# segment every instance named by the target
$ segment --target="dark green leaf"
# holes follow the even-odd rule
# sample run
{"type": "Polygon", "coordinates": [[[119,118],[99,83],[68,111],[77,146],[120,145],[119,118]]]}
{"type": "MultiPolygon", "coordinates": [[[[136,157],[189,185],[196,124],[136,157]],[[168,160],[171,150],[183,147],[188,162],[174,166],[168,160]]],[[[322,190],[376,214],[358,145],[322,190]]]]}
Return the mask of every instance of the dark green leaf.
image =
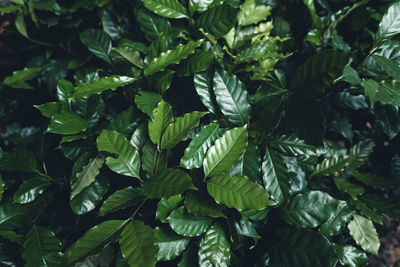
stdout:
{"type": "Polygon", "coordinates": [[[158,202],[156,213],[156,218],[162,222],[166,222],[168,217],[173,210],[177,209],[180,205],[183,199],[180,195],[176,195],[168,198],[167,199],[163,198],[158,202]]]}
{"type": "Polygon", "coordinates": [[[214,53],[210,51],[206,50],[199,50],[194,53],[195,54],[190,55],[187,59],[182,62],[182,66],[179,71],[182,75],[187,76],[191,74],[200,72],[208,70],[213,63],[214,61],[214,53]]]}
{"type": "Polygon", "coordinates": [[[177,233],[184,236],[189,237],[199,236],[206,232],[208,228],[212,225],[213,220],[209,217],[193,215],[187,212],[184,207],[180,207],[172,212],[167,219],[168,222],[171,228],[177,233]]]}
{"type": "Polygon", "coordinates": [[[169,151],[163,151],[159,152],[156,147],[156,146],[151,143],[152,142],[147,142],[143,149],[142,162],[142,167],[145,172],[151,177],[155,175],[161,170],[167,168],[167,152],[169,151]]]}
{"type": "Polygon", "coordinates": [[[139,188],[134,188],[130,186],[127,187],[116,191],[105,200],[99,212],[99,216],[104,216],[109,213],[115,212],[121,209],[124,209],[133,205],[139,204],[144,198],[143,194],[139,188]]]}
{"type": "Polygon", "coordinates": [[[235,164],[233,168],[227,172],[232,176],[238,175],[245,176],[249,178],[254,182],[258,182],[261,174],[261,157],[257,145],[249,139],[248,145],[245,152],[240,160],[235,164]]]}
{"type": "Polygon", "coordinates": [[[282,152],[288,154],[296,156],[319,156],[325,154],[327,151],[327,149],[320,147],[309,145],[307,144],[302,140],[293,135],[282,135],[270,142],[269,145],[270,145],[278,149],[282,152]]]}
{"type": "Polygon", "coordinates": [[[375,44],[379,44],[383,41],[393,37],[399,33],[400,27],[400,3],[393,3],[395,4],[391,5],[383,17],[379,25],[379,27],[374,39],[375,39],[375,44]]]}
{"type": "Polygon", "coordinates": [[[355,179],[365,184],[377,189],[386,190],[394,187],[394,185],[391,181],[384,178],[380,176],[366,173],[362,173],[356,170],[352,170],[350,173],[355,179]]]}
{"type": "Polygon", "coordinates": [[[140,110],[146,114],[151,118],[153,118],[153,110],[162,99],[162,97],[156,93],[144,91],[140,91],[135,97],[135,102],[137,106],[140,110]]]}
{"type": "Polygon", "coordinates": [[[77,114],[73,112],[65,110],[63,110],[59,113],[55,114],[52,116],[46,132],[50,133],[61,134],[76,134],[81,132],[85,130],[90,126],[89,122],[83,119],[77,114]]]}
{"type": "Polygon", "coordinates": [[[217,38],[221,37],[228,33],[235,24],[237,19],[238,10],[234,8],[227,4],[223,4],[225,5],[221,5],[208,9],[207,11],[200,15],[196,22],[196,26],[203,29],[207,32],[213,35],[217,38]]]}
{"type": "Polygon", "coordinates": [[[223,207],[221,206],[216,204],[212,199],[197,192],[189,192],[185,197],[184,204],[187,209],[191,214],[203,216],[207,216],[215,218],[221,217],[226,218],[226,217],[223,212],[222,213],[223,207]]]}
{"type": "Polygon", "coordinates": [[[347,193],[355,200],[357,200],[358,196],[363,194],[365,191],[364,187],[360,186],[361,185],[354,184],[343,178],[336,177],[335,176],[334,181],[338,189],[343,192],[347,193]]]}
{"type": "Polygon", "coordinates": [[[204,71],[206,72],[199,73],[194,75],[194,86],[202,102],[207,108],[210,112],[214,114],[218,114],[219,108],[218,110],[217,104],[212,92],[212,86],[213,82],[212,81],[213,77],[211,73],[208,71],[204,71]]]}
{"type": "Polygon", "coordinates": [[[35,109],[36,107],[41,113],[44,117],[50,118],[55,114],[59,113],[61,108],[61,106],[59,102],[49,102],[39,105],[35,105],[35,109]]]}
{"type": "Polygon", "coordinates": [[[145,36],[147,40],[151,41],[155,39],[162,34],[167,34],[170,32],[171,28],[170,22],[168,20],[152,14],[142,9],[140,9],[137,13],[137,20],[140,26],[140,28],[144,33],[145,36]]]}
{"type": "Polygon", "coordinates": [[[104,77],[86,84],[76,87],[72,97],[73,98],[83,97],[86,98],[92,95],[96,94],[100,94],[105,91],[109,89],[114,90],[116,90],[118,87],[123,86],[130,84],[135,81],[135,78],[130,78],[132,77],[113,75],[115,76],[112,76],[104,77]]]}
{"type": "Polygon", "coordinates": [[[25,82],[28,81],[34,78],[42,69],[43,68],[38,67],[36,68],[26,68],[21,70],[15,71],[14,71],[12,75],[5,78],[2,83],[11,87],[19,89],[19,88],[26,89],[33,89],[33,87],[25,82]]]}
{"type": "Polygon", "coordinates": [[[217,266],[226,267],[230,266],[230,245],[225,233],[221,226],[219,224],[215,224],[208,229],[200,243],[198,252],[199,258],[199,262],[200,266],[217,266]]]}
{"type": "Polygon", "coordinates": [[[89,29],[86,30],[80,34],[80,39],[83,44],[88,48],[91,53],[103,60],[111,64],[111,61],[109,56],[111,49],[112,46],[111,41],[107,34],[101,30],[89,29]]]}
{"type": "Polygon", "coordinates": [[[33,201],[40,195],[44,192],[44,190],[52,183],[48,180],[40,177],[34,177],[36,178],[31,178],[24,181],[20,186],[13,196],[13,202],[16,203],[21,204],[25,204],[33,201]]]}
{"type": "Polygon", "coordinates": [[[395,80],[400,81],[400,68],[398,64],[384,57],[377,55],[372,55],[372,56],[374,60],[380,68],[384,71],[390,76],[395,79],[395,80]]]}
{"type": "Polygon", "coordinates": [[[9,171],[30,172],[37,172],[38,167],[37,162],[33,153],[29,150],[17,148],[11,152],[5,153],[3,157],[1,158],[0,159],[0,170],[3,171],[9,171]]]}
{"type": "Polygon", "coordinates": [[[154,229],[156,237],[156,242],[159,248],[157,260],[162,261],[169,261],[175,258],[181,254],[185,250],[189,243],[190,239],[179,235],[167,228],[162,228],[158,227],[154,229]]]}
{"type": "Polygon", "coordinates": [[[369,260],[366,254],[361,250],[354,247],[350,245],[345,245],[333,244],[340,263],[340,264],[349,266],[354,267],[358,267],[365,266],[369,261],[369,260]]]}
{"type": "Polygon", "coordinates": [[[152,11],[158,15],[168,18],[172,18],[176,19],[180,18],[184,18],[188,17],[188,14],[186,9],[183,5],[182,6],[178,0],[142,0],[143,3],[146,8],[152,11]]]}

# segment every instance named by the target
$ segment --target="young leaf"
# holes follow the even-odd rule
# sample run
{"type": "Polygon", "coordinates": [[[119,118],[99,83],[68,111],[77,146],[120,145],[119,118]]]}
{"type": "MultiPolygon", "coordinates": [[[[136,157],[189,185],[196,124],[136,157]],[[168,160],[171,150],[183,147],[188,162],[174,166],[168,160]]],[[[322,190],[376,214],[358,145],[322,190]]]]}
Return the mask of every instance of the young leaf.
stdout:
{"type": "Polygon", "coordinates": [[[184,236],[189,237],[199,236],[206,232],[208,228],[212,225],[213,220],[211,218],[203,216],[196,216],[191,214],[186,211],[184,207],[180,207],[172,212],[167,219],[168,222],[171,228],[177,233],[184,236]]]}
{"type": "MultiPolygon", "coordinates": [[[[190,41],[186,44],[181,44],[175,47],[175,49],[163,52],[157,57],[152,60],[145,69],[144,73],[146,77],[150,75],[157,72],[162,71],[168,66],[172,64],[178,64],[182,60],[188,57],[189,55],[194,53],[196,48],[200,46],[204,41],[201,39],[196,41],[190,41]]],[[[166,0],[169,1],[171,0],[166,0]]]]}
{"type": "Polygon", "coordinates": [[[127,187],[116,191],[105,200],[99,212],[99,216],[104,216],[109,213],[115,212],[121,209],[124,209],[133,205],[139,204],[144,198],[143,194],[139,188],[134,188],[130,186],[127,187]]]}
{"type": "Polygon", "coordinates": [[[178,19],[180,18],[184,18],[188,17],[188,13],[185,7],[181,5],[179,1],[177,0],[142,0],[143,3],[146,8],[152,11],[158,15],[168,18],[178,19]]]}
{"type": "Polygon", "coordinates": [[[249,101],[248,95],[245,87],[243,83],[234,75],[227,72],[223,70],[216,70],[214,75],[213,84],[213,88],[216,98],[216,100],[222,112],[227,118],[230,122],[236,125],[241,125],[245,124],[249,120],[251,111],[251,107],[249,101]]]}
{"type": "Polygon", "coordinates": [[[159,146],[161,142],[161,138],[164,132],[167,127],[172,121],[172,107],[167,103],[162,100],[153,111],[153,117],[152,121],[149,121],[148,126],[148,128],[149,136],[152,142],[158,146],[159,146]]]}
{"type": "Polygon", "coordinates": [[[333,244],[340,263],[340,264],[345,265],[352,267],[357,267],[364,266],[368,264],[369,260],[366,254],[361,250],[354,247],[350,245],[345,245],[333,244]]]}
{"type": "Polygon", "coordinates": [[[196,22],[196,26],[203,29],[217,38],[219,38],[223,36],[229,32],[235,24],[237,20],[237,16],[238,10],[234,8],[227,4],[223,4],[209,9],[205,12],[200,15],[196,22]]]}
{"type": "Polygon", "coordinates": [[[222,227],[218,224],[215,224],[209,228],[200,242],[198,254],[199,256],[199,262],[200,266],[217,266],[226,267],[230,266],[230,244],[222,227]]]}
{"type": "Polygon", "coordinates": [[[365,250],[375,255],[377,255],[380,246],[380,242],[375,228],[372,222],[364,217],[355,213],[353,216],[353,220],[349,223],[348,228],[352,237],[353,237],[357,244],[361,246],[365,250]]]}
{"type": "Polygon", "coordinates": [[[123,86],[130,84],[136,80],[137,79],[125,76],[112,75],[114,76],[109,76],[101,78],[97,80],[92,81],[92,82],[81,85],[75,88],[75,90],[72,96],[72,98],[77,98],[81,97],[86,98],[92,96],[90,95],[100,94],[105,91],[109,89],[114,90],[116,90],[118,87],[123,86]]]}
{"type": "Polygon", "coordinates": [[[140,110],[146,114],[151,118],[153,118],[153,110],[162,99],[162,97],[156,93],[144,91],[140,91],[135,97],[135,102],[137,106],[140,110]]]}
{"type": "Polygon", "coordinates": [[[269,196],[267,192],[261,185],[253,183],[246,177],[240,176],[231,177],[227,173],[212,177],[207,183],[207,189],[210,195],[214,198],[217,203],[221,203],[230,208],[235,208],[240,211],[248,210],[250,209],[261,210],[274,204],[269,198],[269,196]]]}
{"type": "Polygon", "coordinates": [[[121,232],[126,224],[126,221],[122,220],[108,220],[110,221],[105,221],[93,227],[86,232],[68,251],[68,264],[70,265],[80,260],[84,259],[85,256],[95,254],[100,251],[108,244],[118,239],[121,232]]]}
{"type": "Polygon", "coordinates": [[[121,233],[121,238],[119,241],[119,243],[123,257],[127,261],[130,266],[154,267],[157,260],[158,248],[156,244],[156,237],[153,230],[150,226],[144,225],[144,221],[137,221],[137,220],[129,223],[121,233]]]}
{"type": "Polygon", "coordinates": [[[183,199],[181,195],[177,195],[166,198],[168,199],[162,198],[158,203],[156,213],[156,218],[162,222],[166,222],[168,217],[173,210],[177,209],[180,205],[183,199]]]}
{"type": "Polygon", "coordinates": [[[202,112],[194,111],[190,113],[186,113],[184,116],[176,118],[176,121],[168,125],[165,130],[162,136],[160,149],[170,149],[176,146],[179,142],[187,139],[187,136],[190,130],[198,125],[200,121],[200,118],[207,114],[207,112],[202,112]]]}
{"type": "Polygon", "coordinates": [[[85,130],[90,126],[89,122],[83,119],[77,114],[73,112],[66,110],[62,110],[60,113],[54,114],[51,118],[50,122],[46,131],[47,133],[64,134],[76,134],[81,132],[85,130]]]}
{"type": "Polygon", "coordinates": [[[109,55],[112,47],[111,40],[105,32],[101,30],[89,29],[86,30],[80,34],[80,39],[83,44],[88,47],[89,51],[93,53],[93,54],[106,62],[111,64],[111,61],[109,55]]]}
{"type": "Polygon", "coordinates": [[[248,141],[247,125],[236,128],[226,131],[222,137],[217,139],[214,145],[210,147],[204,159],[203,164],[204,172],[206,177],[210,176],[214,176],[222,173],[226,171],[232,167],[236,161],[238,161],[245,151],[248,141]]]}
{"type": "Polygon", "coordinates": [[[192,184],[190,176],[183,171],[178,169],[164,169],[155,176],[146,181],[143,186],[143,192],[147,197],[152,198],[156,198],[169,197],[175,195],[181,194],[187,190],[197,190],[197,188],[192,184]]]}
{"type": "Polygon", "coordinates": [[[158,227],[153,230],[156,236],[156,242],[159,248],[157,260],[162,261],[169,261],[177,257],[185,250],[189,243],[191,239],[176,234],[176,233],[165,227],[158,227]]]}
{"type": "Polygon", "coordinates": [[[180,166],[181,166],[187,169],[199,168],[202,166],[205,155],[207,150],[215,140],[218,136],[219,130],[219,125],[215,123],[211,123],[203,128],[199,133],[197,133],[191,142],[185,150],[184,154],[180,162],[180,166]]]}

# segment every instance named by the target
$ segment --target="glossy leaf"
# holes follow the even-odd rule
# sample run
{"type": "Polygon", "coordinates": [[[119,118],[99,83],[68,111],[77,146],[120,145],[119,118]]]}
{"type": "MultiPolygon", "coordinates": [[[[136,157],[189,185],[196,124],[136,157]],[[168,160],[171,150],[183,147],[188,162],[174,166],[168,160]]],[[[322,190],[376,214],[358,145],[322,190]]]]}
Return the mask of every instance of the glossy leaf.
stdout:
{"type": "Polygon", "coordinates": [[[334,248],[338,257],[339,261],[340,264],[349,266],[354,267],[358,267],[365,266],[369,261],[369,260],[366,254],[361,250],[354,247],[350,245],[344,245],[334,244],[334,248]]]}
{"type": "Polygon", "coordinates": [[[9,171],[30,172],[36,172],[38,168],[37,162],[33,153],[29,150],[18,148],[17,148],[12,151],[4,154],[4,156],[0,158],[0,170],[3,171],[9,171]]]}
{"type": "Polygon", "coordinates": [[[59,113],[55,114],[52,116],[46,132],[50,133],[61,134],[76,134],[81,132],[85,130],[90,126],[89,122],[83,119],[77,114],[73,112],[65,110],[63,110],[59,113]]]}
{"type": "Polygon", "coordinates": [[[239,25],[243,26],[247,26],[253,24],[259,23],[260,21],[264,20],[269,16],[271,12],[271,8],[270,6],[262,5],[257,5],[255,0],[246,0],[240,7],[241,7],[241,9],[238,15],[238,21],[239,25]]]}
{"type": "Polygon", "coordinates": [[[142,167],[145,172],[151,177],[155,175],[160,171],[166,168],[167,168],[167,155],[168,151],[163,151],[159,152],[153,143],[147,142],[143,149],[142,160],[142,167]]]}
{"type": "Polygon", "coordinates": [[[109,55],[112,47],[111,40],[106,33],[101,30],[89,29],[87,30],[86,30],[80,34],[80,39],[83,44],[88,48],[91,53],[108,63],[112,63],[111,62],[109,55]]]}
{"type": "Polygon", "coordinates": [[[184,204],[188,211],[192,214],[202,216],[207,216],[215,218],[222,217],[222,218],[226,218],[226,217],[223,212],[222,213],[223,207],[221,206],[216,204],[212,199],[197,192],[189,192],[185,197],[184,204]]]}
{"type": "Polygon", "coordinates": [[[114,130],[126,136],[132,134],[140,121],[139,116],[138,117],[139,112],[137,109],[132,106],[118,114],[113,117],[108,125],[107,129],[112,130],[114,130]]]}
{"type": "Polygon", "coordinates": [[[219,224],[215,224],[208,229],[200,243],[198,252],[199,258],[199,262],[200,266],[217,266],[226,267],[230,266],[230,245],[225,233],[221,226],[219,224]]]}
{"type": "Polygon", "coordinates": [[[158,15],[168,18],[173,18],[175,19],[184,18],[188,17],[188,13],[185,7],[177,0],[142,0],[143,3],[146,8],[152,11],[158,15]]]}
{"type": "Polygon", "coordinates": [[[156,236],[156,242],[159,248],[157,260],[162,261],[169,261],[175,258],[181,254],[185,250],[189,243],[190,239],[179,235],[167,228],[162,227],[162,228],[158,227],[153,230],[156,236]]]}
{"type": "Polygon", "coordinates": [[[191,74],[200,72],[208,70],[210,67],[214,62],[214,53],[210,51],[206,50],[199,50],[194,53],[195,54],[190,55],[187,59],[182,62],[182,66],[179,71],[179,72],[185,76],[189,76],[191,74]]]}
{"type": "Polygon", "coordinates": [[[170,149],[176,146],[179,142],[187,139],[187,136],[190,130],[198,125],[200,121],[200,118],[207,114],[207,112],[202,112],[194,111],[190,113],[187,113],[183,116],[177,118],[175,122],[170,123],[166,128],[162,136],[160,149],[170,149]]]}
{"type": "Polygon", "coordinates": [[[216,98],[219,107],[222,112],[232,124],[239,125],[243,125],[249,120],[251,111],[251,107],[249,101],[247,92],[245,87],[243,83],[234,75],[227,72],[223,70],[216,70],[214,75],[213,84],[213,88],[216,98]]]}
{"type": "Polygon", "coordinates": [[[119,241],[119,243],[123,257],[126,259],[130,266],[155,266],[157,259],[158,248],[156,244],[156,237],[154,232],[152,228],[146,225],[141,221],[132,221],[124,229],[121,234],[121,238],[119,241]]]}
{"type": "Polygon", "coordinates": [[[232,167],[236,161],[238,161],[245,151],[248,141],[247,124],[246,126],[231,129],[225,132],[223,136],[219,138],[215,141],[214,145],[209,148],[203,162],[203,165],[205,176],[214,176],[222,173],[226,171],[232,167]]]}
{"type": "Polygon", "coordinates": [[[139,204],[144,198],[143,194],[139,188],[134,188],[130,186],[116,191],[106,199],[101,207],[99,212],[99,216],[104,216],[109,213],[115,212],[121,209],[124,209],[133,205],[139,204]]]}
{"type": "Polygon", "coordinates": [[[41,105],[35,105],[35,109],[36,108],[40,111],[43,116],[47,118],[51,118],[54,114],[56,114],[60,112],[61,106],[59,102],[48,102],[41,105]]]}
{"type": "Polygon", "coordinates": [[[338,178],[334,178],[334,180],[335,184],[340,191],[347,193],[355,200],[357,199],[359,195],[362,195],[365,191],[364,187],[360,186],[361,185],[354,184],[350,182],[346,179],[337,177],[338,178]]]}
{"type": "Polygon", "coordinates": [[[257,145],[253,141],[249,140],[248,145],[245,152],[242,157],[228,172],[232,176],[240,175],[241,176],[245,176],[249,178],[254,182],[258,182],[261,175],[261,157],[257,145]]]}
{"type": "MultiPolygon", "coordinates": [[[[200,46],[204,41],[201,39],[196,41],[190,41],[186,44],[181,44],[177,46],[172,50],[168,50],[162,53],[157,57],[152,60],[145,69],[144,74],[147,76],[157,72],[162,71],[168,66],[172,64],[178,64],[182,60],[188,57],[189,55],[194,53],[196,48],[200,46]]],[[[165,0],[170,1],[172,0],[165,0]]]]}
{"type": "Polygon", "coordinates": [[[288,154],[296,156],[318,156],[322,155],[327,152],[327,149],[320,147],[309,145],[307,144],[302,140],[293,135],[282,135],[275,139],[268,144],[278,149],[282,152],[286,154],[288,154]]]}
{"type": "Polygon", "coordinates": [[[349,221],[350,221],[352,214],[353,216],[353,211],[351,211],[346,202],[342,201],[337,205],[336,209],[331,216],[325,223],[321,225],[319,232],[323,235],[328,237],[330,236],[337,235],[340,231],[342,229],[343,225],[349,221]]]}
{"type": "Polygon", "coordinates": [[[192,184],[190,176],[183,171],[178,169],[164,169],[155,176],[146,181],[143,186],[143,192],[147,197],[152,198],[157,198],[168,197],[180,194],[188,190],[197,190],[197,188],[192,184]]]}
{"type": "Polygon", "coordinates": [[[166,222],[168,217],[172,211],[178,208],[182,202],[183,198],[179,195],[175,195],[168,198],[167,199],[163,198],[158,202],[156,213],[156,218],[162,222],[166,222]]]}
{"type": "Polygon", "coordinates": [[[23,204],[29,203],[33,201],[40,195],[44,192],[44,190],[52,183],[48,180],[40,177],[34,177],[36,178],[31,178],[26,180],[19,186],[18,190],[14,193],[13,197],[13,201],[14,203],[23,204]]]}
{"type": "Polygon", "coordinates": [[[187,212],[184,207],[182,207],[175,210],[168,216],[167,220],[171,228],[177,233],[184,236],[189,237],[199,236],[205,232],[206,232],[208,228],[212,225],[213,220],[211,218],[203,216],[199,216],[193,215],[187,212]]]}
{"type": "Polygon", "coordinates": [[[214,96],[213,97],[212,84],[213,84],[212,79],[213,79],[211,74],[209,71],[205,71],[194,75],[194,86],[198,95],[199,95],[200,99],[210,112],[214,114],[218,114],[219,110],[214,96]]]}
{"type": "Polygon", "coordinates": [[[385,40],[393,37],[399,33],[400,27],[400,3],[393,3],[389,8],[383,17],[379,25],[379,27],[374,39],[375,39],[375,43],[379,43],[385,40]]]}
{"type": "Polygon", "coordinates": [[[75,98],[82,97],[86,98],[92,95],[99,94],[100,94],[105,91],[110,89],[115,91],[118,87],[123,86],[130,84],[135,81],[135,78],[124,76],[112,75],[114,76],[109,76],[101,78],[97,80],[92,81],[92,82],[81,85],[75,88],[75,90],[71,98],[75,98]]]}
{"type": "Polygon", "coordinates": [[[2,83],[9,86],[13,88],[32,89],[34,88],[26,82],[34,78],[42,69],[43,68],[38,67],[36,68],[25,68],[21,70],[14,71],[11,76],[6,77],[3,81],[2,83]]]}
{"type": "Polygon", "coordinates": [[[149,121],[148,126],[149,137],[153,143],[159,146],[161,141],[161,138],[165,130],[169,124],[173,121],[172,116],[172,107],[167,103],[162,100],[153,111],[153,117],[152,121],[149,121]]]}
{"type": "Polygon", "coordinates": [[[120,220],[108,220],[110,221],[105,221],[93,227],[86,232],[68,251],[68,263],[72,264],[82,259],[88,255],[92,255],[100,251],[108,244],[117,240],[122,230],[126,223],[126,221],[120,220]]]}
{"type": "Polygon", "coordinates": [[[349,163],[349,157],[345,155],[338,155],[340,156],[336,156],[325,158],[320,164],[316,165],[312,173],[311,172],[311,176],[315,176],[319,177],[328,176],[337,173],[341,172],[349,163]]]}
{"type": "Polygon", "coordinates": [[[129,46],[125,45],[126,46],[121,46],[112,49],[112,56],[113,56],[112,60],[117,63],[121,62],[125,63],[125,61],[127,61],[139,68],[143,70],[144,65],[143,61],[140,55],[140,53],[133,48],[129,46]]]}
{"type": "Polygon", "coordinates": [[[171,26],[169,21],[156,15],[151,14],[143,9],[139,9],[137,13],[137,20],[140,26],[140,28],[144,33],[147,40],[151,41],[155,39],[160,35],[163,34],[167,34],[171,30],[171,26]]]}
{"type": "Polygon", "coordinates": [[[229,5],[225,4],[224,5],[220,5],[209,9],[205,12],[200,15],[196,22],[196,26],[203,29],[217,38],[221,37],[228,33],[235,24],[237,20],[237,16],[238,10],[229,5]]]}
{"type": "Polygon", "coordinates": [[[373,151],[375,146],[374,142],[370,139],[365,139],[356,144],[350,149],[349,162],[349,167],[356,169],[364,165],[365,163],[368,159],[370,155],[373,151]]]}
{"type": "Polygon", "coordinates": [[[372,222],[366,218],[357,214],[353,214],[353,220],[349,223],[348,227],[350,234],[356,242],[359,245],[365,250],[373,254],[377,255],[380,246],[380,242],[375,228],[372,222]]]}
{"type": "Polygon", "coordinates": [[[135,97],[135,102],[137,106],[140,110],[146,114],[151,118],[153,117],[153,110],[162,99],[161,96],[155,93],[151,92],[144,91],[140,91],[135,97]]]}
{"type": "Polygon", "coordinates": [[[191,142],[185,150],[184,154],[180,162],[180,166],[181,166],[187,169],[199,168],[202,166],[205,155],[207,150],[215,140],[218,136],[219,130],[219,125],[215,123],[211,123],[203,128],[200,132],[197,133],[191,142]]]}
{"type": "Polygon", "coordinates": [[[210,195],[214,198],[217,203],[221,203],[230,208],[235,208],[240,211],[253,209],[258,210],[266,209],[265,208],[274,204],[269,198],[267,191],[261,186],[250,181],[247,177],[237,176],[232,177],[226,173],[212,177],[207,183],[207,189],[210,195]]]}

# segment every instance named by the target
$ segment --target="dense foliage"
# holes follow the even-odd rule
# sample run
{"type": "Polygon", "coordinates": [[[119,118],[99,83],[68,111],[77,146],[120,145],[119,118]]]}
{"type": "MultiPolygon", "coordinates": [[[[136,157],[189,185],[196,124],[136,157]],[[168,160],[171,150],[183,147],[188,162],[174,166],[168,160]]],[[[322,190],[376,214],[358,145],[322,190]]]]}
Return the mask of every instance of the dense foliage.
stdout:
{"type": "Polygon", "coordinates": [[[400,220],[400,146],[398,134],[400,130],[400,4],[392,1],[346,0],[243,0],[145,0],[137,1],[115,0],[68,1],[44,0],[11,0],[0,8],[4,20],[16,22],[10,25],[2,24],[1,40],[18,50],[19,69],[3,75],[0,91],[0,262],[7,266],[162,266],[333,266],[337,265],[362,266],[378,254],[380,246],[379,236],[385,235],[383,215],[400,220]]]}

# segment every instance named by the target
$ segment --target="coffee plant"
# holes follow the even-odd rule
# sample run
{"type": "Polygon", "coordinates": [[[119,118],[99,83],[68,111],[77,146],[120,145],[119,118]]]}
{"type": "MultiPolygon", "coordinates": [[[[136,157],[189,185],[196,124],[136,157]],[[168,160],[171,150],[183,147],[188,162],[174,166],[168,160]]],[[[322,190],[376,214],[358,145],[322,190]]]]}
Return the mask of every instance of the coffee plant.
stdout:
{"type": "Polygon", "coordinates": [[[0,102],[0,263],[5,266],[300,266],[364,266],[378,255],[381,237],[387,234],[383,218],[400,219],[400,114],[400,2],[361,0],[279,0],[115,0],[68,1],[58,0],[12,0],[3,2],[0,11],[3,21],[0,41],[15,49],[14,59],[19,67],[1,73],[0,102]]]}

